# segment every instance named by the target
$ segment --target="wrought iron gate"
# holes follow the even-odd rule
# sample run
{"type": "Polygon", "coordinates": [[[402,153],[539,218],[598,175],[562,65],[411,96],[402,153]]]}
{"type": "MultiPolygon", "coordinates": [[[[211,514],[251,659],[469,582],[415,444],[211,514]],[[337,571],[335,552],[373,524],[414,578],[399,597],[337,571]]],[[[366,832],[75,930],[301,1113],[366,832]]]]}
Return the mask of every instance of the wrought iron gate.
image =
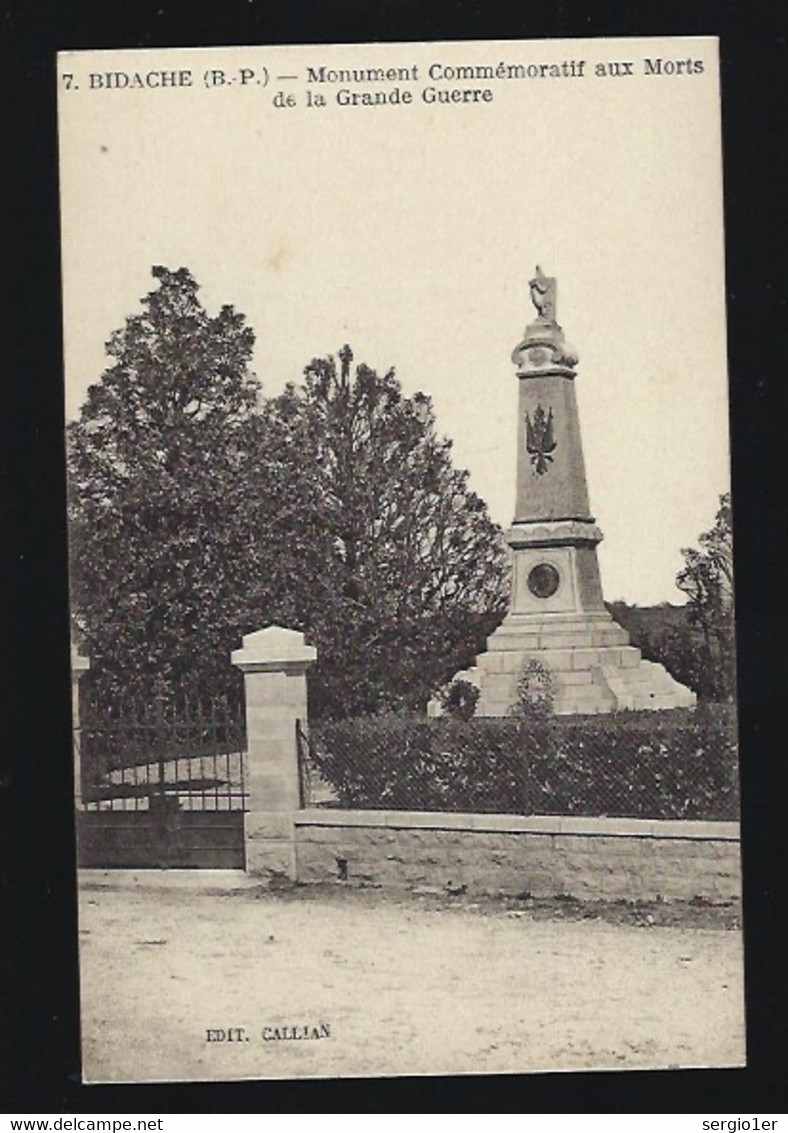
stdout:
{"type": "Polygon", "coordinates": [[[102,868],[244,868],[243,814],[246,807],[245,768],[245,712],[242,698],[191,699],[158,697],[148,702],[128,698],[110,706],[99,706],[84,697],[78,737],[81,773],[81,807],[77,815],[79,865],[102,868]]]}

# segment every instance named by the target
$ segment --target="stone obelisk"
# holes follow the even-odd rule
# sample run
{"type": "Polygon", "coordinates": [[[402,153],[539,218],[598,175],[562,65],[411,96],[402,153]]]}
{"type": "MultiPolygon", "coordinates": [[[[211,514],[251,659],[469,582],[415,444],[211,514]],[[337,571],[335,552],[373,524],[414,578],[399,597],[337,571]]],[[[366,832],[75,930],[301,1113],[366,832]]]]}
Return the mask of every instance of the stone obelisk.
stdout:
{"type": "Polygon", "coordinates": [[[512,551],[513,574],[509,613],[487,643],[488,649],[466,675],[481,687],[477,715],[505,715],[516,698],[518,677],[527,662],[536,657],[552,674],[556,709],[560,714],[609,712],[619,709],[663,708],[693,705],[696,695],[673,680],[661,665],[643,661],[639,650],[631,646],[626,631],[613,621],[603,601],[596,547],[603,537],[590,511],[575,387],[578,358],[557,322],[557,283],[538,268],[529,285],[536,315],[512,355],[519,385],[515,516],[507,538],[512,551]]]}

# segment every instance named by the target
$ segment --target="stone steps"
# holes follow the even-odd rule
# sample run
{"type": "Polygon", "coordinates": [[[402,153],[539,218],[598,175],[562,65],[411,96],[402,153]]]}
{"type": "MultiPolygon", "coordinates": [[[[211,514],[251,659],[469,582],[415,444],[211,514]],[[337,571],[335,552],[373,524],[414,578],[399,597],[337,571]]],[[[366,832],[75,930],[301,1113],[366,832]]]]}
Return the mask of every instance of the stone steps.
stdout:
{"type": "Polygon", "coordinates": [[[638,649],[627,646],[590,649],[515,650],[481,654],[475,667],[457,675],[480,687],[481,694],[477,707],[477,715],[506,715],[516,699],[519,674],[527,662],[534,659],[540,660],[550,669],[556,686],[554,708],[558,715],[604,713],[623,709],[636,710],[687,707],[695,705],[696,695],[673,679],[660,664],[643,660],[638,649]]]}
{"type": "Polygon", "coordinates": [[[697,701],[694,693],[673,679],[664,667],[657,663],[642,660],[637,668],[623,669],[610,666],[602,666],[602,672],[606,681],[617,699],[618,708],[636,710],[681,707],[692,707],[697,701]]]}
{"type": "Polygon", "coordinates": [[[595,614],[582,617],[558,617],[525,620],[509,617],[490,640],[490,649],[478,657],[474,667],[456,675],[481,689],[476,715],[489,716],[507,715],[516,698],[519,675],[528,661],[539,660],[551,671],[555,686],[555,711],[560,715],[610,712],[623,709],[637,710],[688,707],[696,704],[695,694],[674,680],[660,664],[643,660],[640,650],[630,645],[627,633],[606,614],[595,614]]]}
{"type": "Polygon", "coordinates": [[[488,642],[488,653],[508,653],[514,648],[520,651],[569,648],[602,648],[614,646],[629,647],[629,639],[625,630],[610,619],[601,618],[594,621],[579,619],[572,621],[541,622],[533,625],[521,626],[513,620],[509,624],[505,621],[488,642]]]}

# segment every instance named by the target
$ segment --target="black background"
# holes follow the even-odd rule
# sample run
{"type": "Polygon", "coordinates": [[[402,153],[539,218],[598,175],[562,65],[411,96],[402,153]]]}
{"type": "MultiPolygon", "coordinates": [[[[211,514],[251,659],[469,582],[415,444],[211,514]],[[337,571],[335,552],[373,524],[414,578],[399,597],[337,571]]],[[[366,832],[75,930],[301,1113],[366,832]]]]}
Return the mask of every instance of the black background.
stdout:
{"type": "MultiPolygon", "coordinates": [[[[3,164],[2,263],[8,277],[2,307],[2,525],[4,621],[2,691],[3,799],[9,803],[0,866],[7,1008],[0,1015],[2,1040],[0,1100],[8,1112],[483,1112],[496,1109],[516,1113],[617,1112],[767,1113],[786,1110],[786,849],[782,817],[788,802],[785,712],[786,703],[785,610],[786,451],[783,390],[786,382],[785,161],[786,7],[780,3],[519,3],[419,2],[412,0],[263,3],[259,0],[196,2],[112,0],[39,3],[17,0],[2,5],[2,111],[8,137],[3,164]],[[718,35],[721,39],[728,315],[742,742],[748,1069],[369,1080],[228,1083],[84,1087],[79,1082],[78,996],[71,767],[56,126],[55,52],[62,49],[424,40],[501,39],[637,35],[718,35]]],[[[667,349],[686,355],[690,382],[693,355],[703,350],[704,328],[695,324],[690,297],[686,320],[667,349]]]]}

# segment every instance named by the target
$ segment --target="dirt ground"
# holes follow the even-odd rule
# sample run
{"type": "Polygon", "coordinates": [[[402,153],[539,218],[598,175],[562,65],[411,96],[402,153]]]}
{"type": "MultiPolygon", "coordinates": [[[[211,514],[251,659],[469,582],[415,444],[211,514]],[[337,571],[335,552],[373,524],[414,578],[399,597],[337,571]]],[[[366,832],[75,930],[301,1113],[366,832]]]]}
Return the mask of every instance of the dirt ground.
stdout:
{"type": "Polygon", "coordinates": [[[81,888],[80,933],[84,1078],[92,1082],[484,1072],[741,1065],[745,1060],[741,938],[736,909],[663,904],[643,906],[473,899],[432,892],[396,894],[334,886],[271,892],[217,874],[85,875],[81,888]],[[232,1040],[207,1041],[207,1030],[230,1033],[232,1040]]]}

